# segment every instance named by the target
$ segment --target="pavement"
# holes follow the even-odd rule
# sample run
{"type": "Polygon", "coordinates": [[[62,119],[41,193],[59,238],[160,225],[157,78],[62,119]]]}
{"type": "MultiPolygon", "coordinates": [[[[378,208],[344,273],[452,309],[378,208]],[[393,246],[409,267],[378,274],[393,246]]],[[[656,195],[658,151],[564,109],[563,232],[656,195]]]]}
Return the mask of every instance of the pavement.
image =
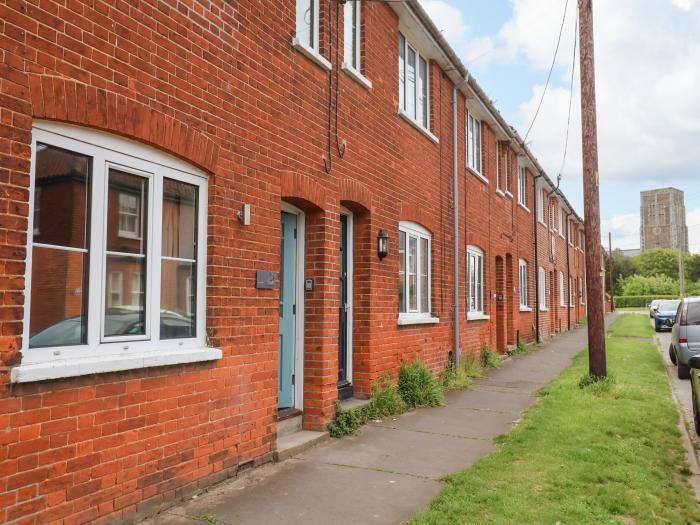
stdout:
{"type": "Polygon", "coordinates": [[[212,521],[224,525],[265,524],[392,524],[403,523],[430,502],[439,492],[445,475],[466,469],[483,456],[495,450],[494,438],[509,431],[519,420],[524,411],[537,400],[537,391],[556,377],[587,344],[587,332],[584,328],[560,335],[532,353],[507,359],[499,369],[488,371],[470,390],[448,392],[445,407],[416,410],[395,418],[369,424],[356,436],[327,442],[278,464],[269,464],[251,471],[237,479],[220,484],[181,505],[171,508],[144,522],[148,525],[181,525],[212,521]]]}

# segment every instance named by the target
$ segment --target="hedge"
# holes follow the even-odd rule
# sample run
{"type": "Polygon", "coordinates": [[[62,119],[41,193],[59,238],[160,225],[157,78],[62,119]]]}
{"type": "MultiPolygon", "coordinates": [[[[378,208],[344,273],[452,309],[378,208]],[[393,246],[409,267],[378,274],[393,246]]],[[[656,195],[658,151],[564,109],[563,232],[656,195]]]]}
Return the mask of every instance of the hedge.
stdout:
{"type": "Polygon", "coordinates": [[[637,307],[642,308],[646,308],[654,299],[678,299],[678,296],[674,295],[642,295],[640,296],[615,296],[615,306],[621,308],[637,307]]]}

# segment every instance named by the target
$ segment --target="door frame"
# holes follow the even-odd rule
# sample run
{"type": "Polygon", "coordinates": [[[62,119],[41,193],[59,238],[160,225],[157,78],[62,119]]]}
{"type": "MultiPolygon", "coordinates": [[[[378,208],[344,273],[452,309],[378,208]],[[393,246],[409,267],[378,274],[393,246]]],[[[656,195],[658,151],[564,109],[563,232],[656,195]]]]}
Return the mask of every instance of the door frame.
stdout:
{"type": "Polygon", "coordinates": [[[353,312],[354,306],[353,302],[354,284],[354,267],[353,263],[354,251],[354,214],[348,209],[342,206],[340,208],[340,214],[347,216],[347,242],[346,246],[347,252],[347,276],[346,281],[348,302],[349,306],[346,312],[346,353],[347,363],[346,374],[348,383],[352,386],[353,380],[353,312]]]}
{"type": "Polygon", "coordinates": [[[281,212],[297,215],[296,259],[296,265],[295,302],[296,306],[294,348],[294,374],[295,378],[294,391],[294,408],[303,411],[304,401],[304,355],[305,325],[304,290],[305,260],[305,213],[300,209],[282,200],[281,207],[281,212]]]}

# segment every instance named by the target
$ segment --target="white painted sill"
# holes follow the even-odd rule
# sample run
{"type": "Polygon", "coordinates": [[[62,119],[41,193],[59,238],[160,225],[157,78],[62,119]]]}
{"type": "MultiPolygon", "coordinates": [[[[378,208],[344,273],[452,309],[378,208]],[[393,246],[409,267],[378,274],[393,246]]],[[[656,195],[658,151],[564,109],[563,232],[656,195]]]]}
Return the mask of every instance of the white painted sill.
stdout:
{"type": "Polygon", "coordinates": [[[11,383],[22,383],[120,371],[190,363],[212,361],[221,359],[223,353],[220,349],[204,347],[190,348],[164,349],[131,353],[127,355],[107,355],[103,356],[60,359],[39,363],[22,364],[11,369],[11,383]]]}
{"type": "Polygon", "coordinates": [[[495,191],[496,194],[502,197],[506,197],[505,196],[504,192],[500,189],[497,188],[495,191]]]}
{"type": "Polygon", "coordinates": [[[531,307],[527,306],[522,306],[522,304],[519,308],[519,311],[522,312],[531,312],[533,311],[531,307]]]}
{"type": "Polygon", "coordinates": [[[490,181],[483,175],[472,168],[468,166],[467,165],[467,170],[474,176],[479,180],[485,184],[488,185],[490,184],[490,181]]]}
{"type": "Polygon", "coordinates": [[[544,312],[548,312],[549,310],[549,308],[540,306],[539,309],[539,311],[544,312]]]}
{"type": "Polygon", "coordinates": [[[292,37],[291,44],[293,48],[308,58],[326,71],[332,71],[332,64],[316,50],[304,44],[296,37],[292,37]]]}
{"type": "Polygon", "coordinates": [[[475,313],[469,312],[467,315],[467,320],[470,321],[481,321],[490,320],[490,316],[482,313],[475,313]]]}
{"type": "Polygon", "coordinates": [[[524,205],[522,203],[518,202],[518,206],[522,209],[526,211],[528,213],[530,213],[530,209],[524,205]]]}
{"type": "Polygon", "coordinates": [[[400,314],[397,322],[398,326],[422,325],[435,324],[439,324],[439,318],[436,317],[426,316],[404,315],[400,314]]]}
{"type": "Polygon", "coordinates": [[[513,198],[513,194],[509,191],[505,191],[504,195],[507,197],[512,199],[513,198]]]}
{"type": "Polygon", "coordinates": [[[439,144],[439,138],[427,129],[418,123],[401,109],[399,107],[398,111],[398,115],[410,124],[417,130],[425,136],[430,140],[436,144],[439,144]]]}
{"type": "Polygon", "coordinates": [[[367,90],[372,90],[372,82],[366,77],[356,69],[347,63],[343,62],[341,65],[341,69],[349,76],[367,90]]]}

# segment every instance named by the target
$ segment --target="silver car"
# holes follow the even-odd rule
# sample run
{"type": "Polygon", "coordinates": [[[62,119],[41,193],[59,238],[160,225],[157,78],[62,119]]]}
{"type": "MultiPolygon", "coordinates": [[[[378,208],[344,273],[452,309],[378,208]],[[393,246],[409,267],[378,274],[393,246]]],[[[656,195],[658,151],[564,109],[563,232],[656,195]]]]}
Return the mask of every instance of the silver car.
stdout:
{"type": "Polygon", "coordinates": [[[700,297],[691,297],[683,300],[679,306],[672,329],[671,344],[669,348],[669,355],[673,363],[677,365],[677,372],[680,379],[690,379],[690,371],[689,362],[690,358],[700,353],[700,297]]]}

